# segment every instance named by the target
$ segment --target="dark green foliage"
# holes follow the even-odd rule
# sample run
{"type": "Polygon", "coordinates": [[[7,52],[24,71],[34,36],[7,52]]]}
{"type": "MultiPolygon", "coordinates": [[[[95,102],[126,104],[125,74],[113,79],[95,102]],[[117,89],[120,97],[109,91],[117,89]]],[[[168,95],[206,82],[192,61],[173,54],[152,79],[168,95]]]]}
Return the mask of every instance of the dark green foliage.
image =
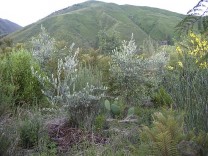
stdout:
{"type": "Polygon", "coordinates": [[[0,155],[3,156],[7,156],[8,154],[8,150],[10,146],[11,142],[10,141],[7,137],[7,135],[6,137],[3,133],[1,134],[0,135],[0,155]]]}
{"type": "Polygon", "coordinates": [[[57,145],[54,141],[53,142],[50,138],[47,133],[48,132],[43,132],[42,130],[41,135],[38,139],[38,148],[40,149],[38,149],[40,156],[48,156],[48,155],[52,156],[56,156],[58,151],[57,146],[57,145]]]}
{"type": "Polygon", "coordinates": [[[8,61],[7,64],[9,66],[4,66],[6,65],[2,62],[4,61],[0,61],[0,116],[4,114],[7,110],[8,111],[14,102],[15,100],[14,94],[15,90],[15,85],[12,83],[11,78],[11,73],[9,72],[10,66],[8,61]]]}
{"type": "Polygon", "coordinates": [[[149,108],[135,107],[135,116],[136,114],[139,118],[139,124],[142,124],[150,126],[151,125],[153,120],[152,116],[157,110],[154,108],[149,108]]]}
{"type": "Polygon", "coordinates": [[[154,106],[158,107],[162,107],[165,106],[170,107],[171,105],[172,103],[173,105],[173,101],[171,97],[166,90],[162,87],[160,88],[159,89],[153,96],[152,99],[154,103],[154,106]]]}
{"type": "Polygon", "coordinates": [[[31,119],[25,119],[20,125],[20,130],[19,128],[20,134],[20,143],[23,148],[31,148],[38,145],[39,133],[40,128],[41,124],[40,126],[40,121],[34,117],[31,119]]]}
{"type": "Polygon", "coordinates": [[[103,115],[98,115],[95,119],[95,123],[94,124],[96,132],[97,131],[101,131],[106,128],[107,124],[106,126],[106,117],[103,115]]]}
{"type": "Polygon", "coordinates": [[[104,31],[99,31],[98,34],[98,38],[99,48],[102,54],[108,54],[108,55],[112,53],[113,50],[120,47],[121,45],[121,40],[119,36],[118,32],[107,33],[107,32],[103,30],[104,31]]]}
{"type": "Polygon", "coordinates": [[[121,110],[120,106],[114,103],[112,104],[111,105],[111,111],[114,116],[119,116],[121,114],[121,110]]]}
{"type": "Polygon", "coordinates": [[[11,52],[12,52],[13,40],[11,38],[5,37],[4,39],[0,39],[0,57],[3,53],[4,54],[11,52]]]}

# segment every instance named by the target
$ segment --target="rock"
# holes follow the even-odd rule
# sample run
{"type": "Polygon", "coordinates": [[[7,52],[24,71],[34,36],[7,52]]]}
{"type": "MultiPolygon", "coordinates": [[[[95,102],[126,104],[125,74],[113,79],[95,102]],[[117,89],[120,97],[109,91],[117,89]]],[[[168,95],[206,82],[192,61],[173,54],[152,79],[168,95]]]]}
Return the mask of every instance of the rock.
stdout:
{"type": "Polygon", "coordinates": [[[145,107],[149,108],[154,106],[154,103],[149,99],[145,100],[142,101],[142,106],[145,107]]]}
{"type": "Polygon", "coordinates": [[[194,142],[192,141],[184,141],[184,140],[180,142],[177,146],[178,150],[181,155],[182,156],[201,156],[201,150],[202,150],[200,146],[194,142]]]}
{"type": "Polygon", "coordinates": [[[128,116],[123,120],[117,121],[120,123],[137,123],[138,121],[138,120],[137,116],[134,115],[130,115],[128,116]]]}

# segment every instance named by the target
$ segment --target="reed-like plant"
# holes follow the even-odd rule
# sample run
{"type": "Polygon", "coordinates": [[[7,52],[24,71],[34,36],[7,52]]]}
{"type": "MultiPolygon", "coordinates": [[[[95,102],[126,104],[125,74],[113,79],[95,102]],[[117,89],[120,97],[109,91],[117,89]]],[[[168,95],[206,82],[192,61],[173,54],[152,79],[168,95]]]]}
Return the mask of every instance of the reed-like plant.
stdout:
{"type": "Polygon", "coordinates": [[[208,92],[207,88],[208,84],[208,72],[207,59],[203,56],[207,56],[208,45],[207,41],[199,36],[195,35],[196,34],[191,33],[189,38],[178,46],[176,50],[178,54],[178,61],[168,67],[168,72],[165,78],[164,84],[166,87],[167,91],[169,91],[176,105],[175,105],[178,110],[182,110],[186,112],[185,117],[186,128],[189,130],[195,129],[197,131],[201,130],[208,131],[208,102],[207,104],[208,98],[208,92]]]}

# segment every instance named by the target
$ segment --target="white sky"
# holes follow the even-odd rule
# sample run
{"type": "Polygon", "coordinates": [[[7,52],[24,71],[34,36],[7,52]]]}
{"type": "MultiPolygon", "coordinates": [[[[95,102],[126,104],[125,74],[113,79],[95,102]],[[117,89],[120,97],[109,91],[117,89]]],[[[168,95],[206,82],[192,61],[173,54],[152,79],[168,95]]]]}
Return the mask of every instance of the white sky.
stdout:
{"type": "MultiPolygon", "coordinates": [[[[87,0],[0,0],[0,18],[7,19],[18,24],[22,26],[25,26],[34,22],[50,14],[55,11],[59,10],[72,5],[86,1],[87,0]]],[[[148,6],[165,9],[171,11],[180,13],[185,14],[196,5],[199,1],[200,0],[100,0],[100,1],[117,3],[118,4],[128,4],[140,6],[148,6]]]]}

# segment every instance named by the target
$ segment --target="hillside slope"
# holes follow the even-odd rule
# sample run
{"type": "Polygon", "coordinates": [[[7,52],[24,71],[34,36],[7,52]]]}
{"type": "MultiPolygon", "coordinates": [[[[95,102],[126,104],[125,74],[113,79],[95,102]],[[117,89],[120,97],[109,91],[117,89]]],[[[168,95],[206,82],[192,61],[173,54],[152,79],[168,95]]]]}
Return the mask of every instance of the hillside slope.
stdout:
{"type": "Polygon", "coordinates": [[[2,36],[13,32],[16,31],[22,27],[17,24],[5,19],[1,19],[0,17],[0,36],[2,36]]]}
{"type": "Polygon", "coordinates": [[[54,37],[58,40],[64,40],[70,42],[68,43],[75,42],[78,46],[84,47],[95,46],[97,38],[97,35],[100,30],[104,30],[108,32],[116,31],[119,32],[121,39],[128,40],[133,32],[137,44],[141,44],[145,38],[150,37],[154,39],[159,41],[168,39],[166,38],[174,36],[174,28],[177,23],[183,19],[183,15],[164,10],[154,8],[126,5],[119,5],[111,3],[107,3],[95,1],[91,2],[86,2],[74,5],[55,12],[48,16],[24,28],[17,32],[13,33],[10,37],[14,39],[17,42],[22,42],[26,41],[33,36],[36,36],[40,31],[41,24],[46,28],[50,35],[54,37]]]}

